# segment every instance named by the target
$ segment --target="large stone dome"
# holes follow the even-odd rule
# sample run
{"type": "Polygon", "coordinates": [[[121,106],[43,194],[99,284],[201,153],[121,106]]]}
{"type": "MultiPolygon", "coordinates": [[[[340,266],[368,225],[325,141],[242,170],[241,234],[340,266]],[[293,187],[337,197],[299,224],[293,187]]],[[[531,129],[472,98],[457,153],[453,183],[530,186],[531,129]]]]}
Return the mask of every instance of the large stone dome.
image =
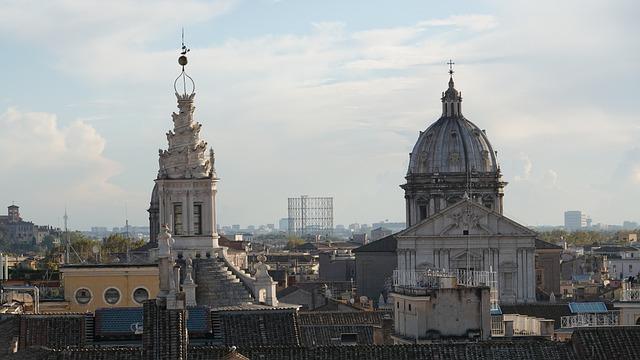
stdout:
{"type": "Polygon", "coordinates": [[[461,97],[459,93],[454,87],[452,78],[449,83],[449,88],[443,95],[443,114],[438,120],[421,133],[411,153],[408,171],[408,175],[448,173],[494,173],[498,171],[498,167],[495,153],[484,131],[468,120],[461,114],[460,107],[461,97]]]}
{"type": "Polygon", "coordinates": [[[421,134],[411,153],[408,172],[410,174],[464,173],[470,172],[489,173],[498,171],[495,153],[484,131],[462,116],[442,117],[421,134]]]}
{"type": "Polygon", "coordinates": [[[438,120],[421,133],[410,155],[410,160],[406,178],[407,182],[401,186],[405,191],[407,227],[413,225],[467,197],[499,213],[503,212],[503,190],[507,183],[502,180],[495,153],[484,131],[468,120],[462,115],[461,106],[462,96],[455,88],[453,78],[451,77],[446,91],[442,93],[442,115],[438,120]]]}

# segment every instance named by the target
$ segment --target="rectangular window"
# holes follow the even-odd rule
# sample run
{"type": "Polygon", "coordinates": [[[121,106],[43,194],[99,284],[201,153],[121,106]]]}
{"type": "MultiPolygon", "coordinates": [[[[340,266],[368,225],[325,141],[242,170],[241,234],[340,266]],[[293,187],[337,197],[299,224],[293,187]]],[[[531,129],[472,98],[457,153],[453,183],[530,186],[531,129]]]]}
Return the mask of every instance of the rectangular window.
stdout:
{"type": "Polygon", "coordinates": [[[426,205],[421,205],[419,206],[420,220],[423,220],[427,218],[427,209],[426,205]]]}
{"type": "Polygon", "coordinates": [[[513,291],[513,274],[511,273],[504,273],[504,288],[505,292],[510,293],[513,291]]]}
{"type": "Polygon", "coordinates": [[[194,204],[194,234],[197,235],[202,235],[202,205],[200,204],[194,204]]]}
{"type": "Polygon", "coordinates": [[[182,209],[182,204],[180,203],[175,203],[173,206],[173,227],[174,225],[173,234],[176,235],[182,235],[183,233],[182,209]]]}

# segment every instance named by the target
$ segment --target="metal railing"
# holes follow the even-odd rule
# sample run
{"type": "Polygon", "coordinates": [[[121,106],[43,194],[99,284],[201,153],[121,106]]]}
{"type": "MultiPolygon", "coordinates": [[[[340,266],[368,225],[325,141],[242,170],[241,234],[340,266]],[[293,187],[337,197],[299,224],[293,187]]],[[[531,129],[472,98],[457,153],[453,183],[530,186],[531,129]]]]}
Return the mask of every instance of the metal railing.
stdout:
{"type": "Polygon", "coordinates": [[[495,271],[480,271],[459,269],[449,270],[444,269],[442,270],[394,270],[393,275],[393,286],[408,286],[415,287],[436,288],[440,286],[440,279],[445,277],[456,278],[456,282],[458,286],[471,287],[475,287],[486,286],[492,288],[497,288],[497,280],[495,271]]]}
{"type": "Polygon", "coordinates": [[[624,289],[622,293],[622,297],[621,299],[622,301],[635,302],[640,301],[640,288],[634,288],[632,289],[624,289]]]}
{"type": "Polygon", "coordinates": [[[591,327],[600,326],[618,326],[620,323],[619,311],[610,311],[606,313],[587,313],[561,317],[561,328],[591,327]]]}
{"type": "Polygon", "coordinates": [[[498,309],[498,302],[497,275],[496,271],[480,271],[460,269],[449,270],[445,269],[439,270],[394,270],[393,275],[393,285],[395,290],[416,295],[421,294],[425,294],[426,290],[442,288],[443,278],[455,278],[455,282],[454,286],[473,287],[481,287],[485,286],[490,288],[490,300],[492,309],[498,309]]]}
{"type": "Polygon", "coordinates": [[[505,326],[502,315],[498,315],[496,316],[491,316],[491,336],[504,336],[505,334],[505,326]]]}

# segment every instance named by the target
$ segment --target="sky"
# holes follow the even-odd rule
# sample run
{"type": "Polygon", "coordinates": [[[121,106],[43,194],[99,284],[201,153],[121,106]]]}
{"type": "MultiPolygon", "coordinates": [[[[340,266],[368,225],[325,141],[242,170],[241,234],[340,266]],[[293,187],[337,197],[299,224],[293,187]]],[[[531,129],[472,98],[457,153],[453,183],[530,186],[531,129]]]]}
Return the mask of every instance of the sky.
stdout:
{"type": "Polygon", "coordinates": [[[165,134],[172,126],[170,114],[177,109],[172,84],[180,70],[177,61],[182,26],[190,50],[187,71],[196,80],[196,120],[203,124],[201,135],[215,150],[219,182],[218,221],[222,225],[275,223],[287,214],[287,198],[301,195],[334,197],[334,224],[404,221],[403,183],[411,150],[419,133],[440,117],[440,93],[447,88],[447,60],[454,60],[456,88],[462,91],[464,116],[487,132],[509,185],[505,188],[505,215],[525,225],[562,224],[564,211],[578,209],[590,214],[595,223],[619,224],[624,220],[640,221],[640,123],[637,109],[640,80],[639,2],[633,0],[495,1],[222,0],[218,1],[118,0],[0,0],[0,39],[3,85],[0,91],[0,204],[21,206],[22,217],[40,224],[59,226],[66,205],[71,229],[87,229],[91,226],[121,226],[127,216],[131,224],[148,225],[147,209],[158,166],[158,149],[167,147],[165,134]]]}

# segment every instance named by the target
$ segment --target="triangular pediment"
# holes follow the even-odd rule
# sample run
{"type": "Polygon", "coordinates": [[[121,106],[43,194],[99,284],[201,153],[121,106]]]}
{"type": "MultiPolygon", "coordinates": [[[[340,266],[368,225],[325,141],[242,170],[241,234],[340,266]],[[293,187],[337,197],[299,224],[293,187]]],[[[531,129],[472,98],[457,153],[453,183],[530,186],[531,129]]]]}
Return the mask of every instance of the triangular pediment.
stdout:
{"type": "Polygon", "coordinates": [[[467,234],[471,236],[499,236],[503,235],[516,236],[536,236],[534,231],[496,212],[468,199],[464,199],[453,205],[412,226],[395,235],[400,238],[422,237],[463,236],[467,234]]]}

